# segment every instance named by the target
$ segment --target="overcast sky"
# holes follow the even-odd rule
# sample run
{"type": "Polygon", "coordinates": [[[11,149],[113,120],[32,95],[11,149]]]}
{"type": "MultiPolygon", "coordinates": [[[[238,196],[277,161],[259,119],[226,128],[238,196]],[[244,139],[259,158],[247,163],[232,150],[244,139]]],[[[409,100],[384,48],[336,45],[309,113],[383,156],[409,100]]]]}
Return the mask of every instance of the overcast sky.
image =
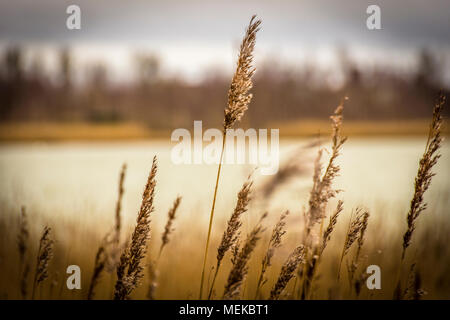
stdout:
{"type": "Polygon", "coordinates": [[[245,1],[227,0],[223,1],[209,0],[146,0],[70,0],[0,0],[0,45],[15,44],[50,47],[68,44],[82,53],[83,59],[100,58],[108,59],[120,67],[130,50],[149,49],[159,54],[167,66],[182,73],[192,73],[208,65],[221,65],[227,68],[234,60],[237,45],[252,14],[256,14],[263,20],[262,29],[258,36],[257,54],[276,55],[294,61],[308,53],[315,52],[322,61],[326,61],[329,48],[346,45],[355,48],[367,59],[377,57],[382,60],[387,55],[394,55],[402,62],[401,55],[406,62],[419,48],[440,48],[448,53],[450,49],[450,0],[386,0],[380,1],[350,0],[296,0],[255,0],[245,1]],[[370,31],[366,28],[366,9],[369,4],[378,4],[381,8],[382,30],[370,31]],[[66,30],[66,7],[74,3],[81,7],[81,30],[66,30]]]}

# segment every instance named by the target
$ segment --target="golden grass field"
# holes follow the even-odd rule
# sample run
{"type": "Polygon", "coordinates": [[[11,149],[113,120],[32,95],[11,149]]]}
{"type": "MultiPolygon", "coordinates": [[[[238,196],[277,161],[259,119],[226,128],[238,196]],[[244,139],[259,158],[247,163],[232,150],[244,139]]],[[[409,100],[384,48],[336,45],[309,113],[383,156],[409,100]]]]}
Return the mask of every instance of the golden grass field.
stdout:
{"type": "MultiPolygon", "coordinates": [[[[1,265],[1,298],[20,298],[19,256],[17,246],[21,204],[26,206],[30,236],[28,242],[27,259],[34,270],[39,240],[44,225],[52,227],[55,244],[54,255],[49,265],[49,278],[42,283],[42,294],[36,297],[56,299],[86,299],[94,264],[94,258],[103,236],[114,227],[119,172],[122,163],[127,162],[122,210],[122,242],[129,237],[134,227],[143,188],[153,155],[157,155],[159,160],[154,212],[151,218],[150,252],[144,264],[150,263],[157,256],[169,208],[177,195],[183,196],[174,225],[174,230],[159,262],[158,286],[154,296],[159,299],[178,299],[197,298],[203,249],[214,183],[216,166],[212,165],[177,166],[170,163],[170,144],[155,141],[144,143],[90,143],[2,145],[0,154],[2,203],[0,253],[1,265]],[[82,290],[69,291],[65,286],[65,270],[68,264],[78,264],[82,271],[82,290]]],[[[378,264],[382,269],[382,290],[363,289],[360,298],[392,299],[394,278],[399,266],[403,233],[406,229],[406,216],[413,191],[414,177],[425,142],[424,138],[385,138],[374,139],[354,138],[347,141],[340,159],[341,176],[336,179],[336,187],[345,190],[337,197],[344,200],[344,208],[318,269],[313,298],[349,298],[347,280],[344,271],[340,282],[336,281],[337,267],[351,211],[358,205],[367,208],[371,214],[359,273],[369,264],[378,264]]],[[[265,209],[270,213],[264,224],[267,228],[250,261],[247,286],[242,298],[254,298],[256,284],[271,229],[284,210],[290,210],[282,246],[275,251],[272,264],[267,273],[269,280],[262,288],[263,298],[267,298],[271,287],[286,257],[300,241],[304,224],[302,213],[307,204],[312,181],[312,167],[317,148],[306,150],[298,160],[305,168],[278,186],[269,197],[265,196],[265,189],[271,178],[255,175],[254,196],[250,203],[248,212],[243,215],[242,236],[246,235],[265,209]]],[[[422,287],[427,293],[423,298],[448,298],[450,285],[447,269],[450,253],[447,247],[449,231],[448,209],[449,203],[449,174],[450,146],[447,141],[442,148],[443,156],[435,170],[437,174],[426,197],[429,207],[419,219],[402,275],[405,282],[409,264],[416,260],[422,279],[422,287]]],[[[222,182],[219,192],[208,265],[214,266],[216,251],[227,221],[236,203],[236,195],[252,168],[240,165],[226,165],[223,170],[222,182]]],[[[95,298],[107,299],[112,297],[116,276],[114,270],[101,275],[95,298]]],[[[298,147],[307,144],[308,140],[281,140],[282,162],[291,161],[298,147]]],[[[230,265],[230,258],[228,253],[216,284],[217,296],[221,295],[230,265]]],[[[142,283],[131,297],[145,300],[150,281],[147,269],[142,283]]],[[[337,201],[332,200],[327,209],[327,214],[332,213],[337,201]]],[[[28,278],[28,299],[31,291],[31,272],[28,278]]]]}

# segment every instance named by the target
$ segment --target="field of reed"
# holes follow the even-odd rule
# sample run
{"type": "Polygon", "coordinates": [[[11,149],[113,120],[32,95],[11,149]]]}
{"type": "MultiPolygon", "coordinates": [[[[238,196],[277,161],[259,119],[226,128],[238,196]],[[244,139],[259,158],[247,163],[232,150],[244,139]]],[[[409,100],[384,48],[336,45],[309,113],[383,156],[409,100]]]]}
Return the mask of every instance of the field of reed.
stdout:
{"type": "MultiPolygon", "coordinates": [[[[171,165],[165,144],[156,142],[139,154],[130,152],[130,146],[90,147],[89,156],[71,152],[80,147],[76,144],[52,146],[40,145],[2,145],[1,167],[0,266],[0,299],[368,299],[450,299],[449,199],[449,145],[444,142],[441,134],[445,96],[441,94],[434,103],[430,101],[429,131],[423,139],[392,141],[378,140],[382,147],[373,155],[370,141],[347,140],[343,133],[346,96],[330,114],[330,136],[300,143],[292,141],[282,148],[282,162],[277,175],[262,178],[254,167],[229,165],[207,166],[203,168],[171,165]],[[66,267],[77,264],[81,271],[81,289],[68,290],[66,267]],[[381,271],[381,288],[370,290],[366,285],[368,265],[378,265],[381,271]],[[73,170],[72,164],[82,169],[73,170]]],[[[227,129],[237,126],[250,106],[254,72],[253,53],[260,21],[252,17],[241,45],[236,70],[229,89],[223,124],[223,148],[227,129]]]]}

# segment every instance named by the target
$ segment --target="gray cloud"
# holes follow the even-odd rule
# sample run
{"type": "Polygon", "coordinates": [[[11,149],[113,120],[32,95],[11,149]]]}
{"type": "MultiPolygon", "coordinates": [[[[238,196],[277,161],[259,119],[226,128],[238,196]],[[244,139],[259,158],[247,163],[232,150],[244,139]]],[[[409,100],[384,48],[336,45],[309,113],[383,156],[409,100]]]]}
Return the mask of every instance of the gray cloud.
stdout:
{"type": "Polygon", "coordinates": [[[383,31],[370,32],[365,27],[365,8],[373,1],[336,1],[330,0],[296,1],[283,0],[279,1],[258,0],[244,1],[203,1],[183,0],[149,1],[133,0],[123,1],[115,0],[41,1],[25,0],[0,0],[0,40],[12,42],[66,43],[89,42],[100,43],[104,42],[136,45],[187,42],[200,42],[206,45],[228,41],[241,34],[242,28],[251,14],[256,13],[264,20],[264,31],[259,42],[269,46],[298,43],[298,45],[348,43],[353,44],[368,44],[392,46],[403,46],[450,45],[450,20],[448,16],[450,9],[450,2],[446,0],[421,1],[417,0],[403,1],[377,1],[382,10],[382,19],[383,31]],[[82,31],[69,31],[65,28],[66,8],[69,4],[79,4],[82,10],[82,31]]]}

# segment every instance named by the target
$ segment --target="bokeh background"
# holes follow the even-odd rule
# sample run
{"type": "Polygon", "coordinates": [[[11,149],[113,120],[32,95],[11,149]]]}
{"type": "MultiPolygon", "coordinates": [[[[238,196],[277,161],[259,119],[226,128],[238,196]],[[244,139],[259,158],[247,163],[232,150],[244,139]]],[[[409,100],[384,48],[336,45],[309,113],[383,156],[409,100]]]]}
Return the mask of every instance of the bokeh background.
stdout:
{"type": "MultiPolygon", "coordinates": [[[[346,119],[366,121],[391,120],[399,122],[429,116],[430,104],[439,89],[449,90],[450,84],[450,23],[447,14],[450,8],[448,1],[380,1],[382,30],[367,30],[366,25],[366,9],[370,1],[247,1],[243,3],[232,1],[112,1],[78,1],[81,11],[81,30],[67,30],[65,10],[71,1],[40,1],[38,5],[31,1],[1,1],[0,24],[0,71],[1,123],[23,122],[42,123],[128,123],[128,137],[147,136],[178,127],[191,127],[193,119],[201,119],[208,126],[220,127],[226,92],[234,66],[243,29],[252,14],[258,14],[264,21],[256,49],[257,72],[255,82],[253,105],[244,120],[244,126],[260,127],[274,126],[281,127],[281,134],[302,134],[301,126],[296,125],[297,120],[326,118],[335,104],[345,95],[350,97],[346,111],[346,119]]],[[[11,127],[3,128],[1,136],[6,139],[19,138],[26,134],[23,128],[12,137],[11,127]]],[[[111,136],[127,137],[127,132],[110,132],[111,136]]],[[[29,125],[30,135],[38,135],[40,130],[29,125]]],[[[316,132],[303,128],[309,135],[316,132]]],[[[55,138],[62,135],[54,132],[55,138]]],[[[414,131],[410,126],[406,131],[414,131]]]]}

